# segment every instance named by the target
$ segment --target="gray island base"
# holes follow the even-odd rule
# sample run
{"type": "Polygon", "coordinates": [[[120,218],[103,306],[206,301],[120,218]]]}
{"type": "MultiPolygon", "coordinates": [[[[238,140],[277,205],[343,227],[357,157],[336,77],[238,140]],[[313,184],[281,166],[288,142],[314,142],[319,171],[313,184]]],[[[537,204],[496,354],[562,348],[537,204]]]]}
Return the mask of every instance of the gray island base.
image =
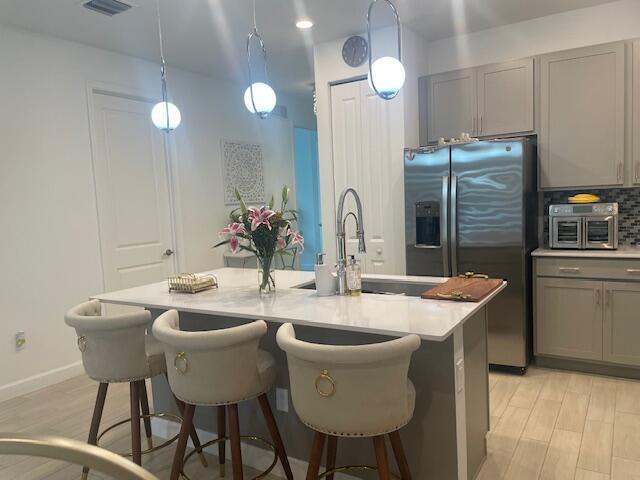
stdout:
{"type": "MultiPolygon", "coordinates": [[[[409,375],[416,388],[416,404],[413,419],[400,432],[414,479],[462,480],[475,478],[486,457],[486,435],[489,430],[489,398],[487,345],[487,305],[500,289],[480,303],[470,304],[420,299],[416,297],[363,294],[360,298],[317,297],[314,291],[300,287],[313,280],[313,275],[306,272],[277,272],[280,281],[276,298],[244,310],[232,297],[259,298],[254,288],[255,270],[241,274],[235,269],[222,269],[214,272],[220,277],[221,289],[204,296],[182,296],[166,293],[166,284],[157,284],[95,296],[104,302],[146,307],[155,317],[174,307],[180,312],[180,326],[182,330],[197,331],[232,327],[261,317],[268,323],[268,332],[261,342],[261,348],[270,352],[276,360],[276,388],[290,391],[286,355],[277,346],[275,336],[280,324],[290,321],[295,325],[297,336],[306,341],[338,345],[350,345],[380,342],[416,332],[422,339],[421,347],[413,354],[409,375]],[[389,328],[394,319],[373,317],[373,312],[388,316],[395,312],[397,328],[389,328]],[[334,311],[336,315],[321,322],[316,315],[334,311]],[[404,316],[422,314],[422,318],[413,318],[408,322],[404,316]],[[277,305],[290,307],[285,315],[277,305]]],[[[304,478],[313,435],[312,431],[299,421],[287,394],[288,411],[277,410],[276,389],[268,393],[296,478],[304,478]]],[[[371,442],[364,439],[339,438],[337,465],[375,464],[371,442]]],[[[269,439],[269,435],[257,402],[240,403],[241,433],[269,439]]],[[[159,376],[152,380],[155,411],[176,411],[165,377],[159,376]]],[[[217,416],[214,408],[198,407],[195,420],[203,442],[215,437],[217,416]]],[[[247,445],[243,447],[243,463],[263,470],[271,461],[271,454],[255,445],[247,445]]],[[[442,278],[387,276],[375,276],[376,281],[413,283],[417,290],[447,280],[442,278]]],[[[178,431],[178,426],[162,419],[154,422],[154,435],[168,436],[178,431]]],[[[371,478],[366,472],[350,471],[349,476],[371,478]]],[[[391,459],[392,470],[398,471],[391,459]]]]}

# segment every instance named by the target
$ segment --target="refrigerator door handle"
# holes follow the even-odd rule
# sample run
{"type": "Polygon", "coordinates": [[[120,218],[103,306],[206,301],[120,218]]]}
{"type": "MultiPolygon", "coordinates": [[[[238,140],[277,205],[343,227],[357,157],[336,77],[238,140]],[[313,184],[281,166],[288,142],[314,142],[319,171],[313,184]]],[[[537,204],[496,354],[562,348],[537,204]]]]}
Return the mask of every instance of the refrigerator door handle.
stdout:
{"type": "Polygon", "coordinates": [[[451,272],[453,277],[458,276],[457,247],[457,204],[458,182],[457,175],[452,175],[451,178],[451,250],[451,272]]]}
{"type": "Polygon", "coordinates": [[[440,217],[440,237],[443,259],[443,275],[448,276],[450,271],[449,260],[448,235],[447,233],[449,221],[448,203],[449,201],[449,176],[446,175],[442,177],[442,213],[440,217]]]}

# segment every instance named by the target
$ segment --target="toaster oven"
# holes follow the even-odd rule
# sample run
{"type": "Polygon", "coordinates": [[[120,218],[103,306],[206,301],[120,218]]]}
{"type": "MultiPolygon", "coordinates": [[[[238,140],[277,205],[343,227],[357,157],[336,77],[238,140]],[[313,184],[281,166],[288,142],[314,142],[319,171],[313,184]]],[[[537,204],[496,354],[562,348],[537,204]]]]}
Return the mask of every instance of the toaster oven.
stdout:
{"type": "Polygon", "coordinates": [[[551,248],[562,249],[618,249],[618,203],[594,203],[592,204],[575,204],[553,205],[549,206],[549,243],[551,248]]]}

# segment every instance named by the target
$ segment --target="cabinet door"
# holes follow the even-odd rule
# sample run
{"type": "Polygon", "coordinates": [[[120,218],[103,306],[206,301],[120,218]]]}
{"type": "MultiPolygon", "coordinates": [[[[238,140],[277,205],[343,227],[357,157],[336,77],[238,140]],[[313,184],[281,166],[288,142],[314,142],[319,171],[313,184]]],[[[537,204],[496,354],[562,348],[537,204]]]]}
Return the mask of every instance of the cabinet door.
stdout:
{"type": "Polygon", "coordinates": [[[446,139],[458,138],[462,132],[477,134],[477,109],[476,74],[475,68],[458,71],[433,75],[429,77],[427,85],[428,91],[427,99],[428,105],[428,142],[435,142],[442,137],[446,139]]]}
{"type": "Polygon", "coordinates": [[[633,142],[632,147],[633,151],[632,180],[633,184],[640,184],[640,40],[633,41],[633,77],[632,84],[633,88],[632,93],[633,98],[632,109],[632,136],[633,142]]]}
{"type": "Polygon", "coordinates": [[[640,284],[636,283],[614,282],[605,282],[604,286],[605,298],[605,307],[603,337],[603,360],[628,365],[640,365],[640,284]]]}
{"type": "Polygon", "coordinates": [[[549,54],[541,56],[540,92],[541,90],[539,147],[541,162],[541,187],[572,187],[617,185],[623,183],[624,141],[625,115],[624,107],[625,85],[625,44],[620,42],[549,54]]]}
{"type": "Polygon", "coordinates": [[[603,316],[602,282],[555,278],[544,278],[538,277],[536,285],[536,326],[537,354],[546,354],[581,359],[602,360],[603,316]]]}
{"type": "Polygon", "coordinates": [[[477,71],[478,113],[478,136],[489,136],[530,131],[534,130],[534,115],[533,58],[481,67],[477,71]]]}

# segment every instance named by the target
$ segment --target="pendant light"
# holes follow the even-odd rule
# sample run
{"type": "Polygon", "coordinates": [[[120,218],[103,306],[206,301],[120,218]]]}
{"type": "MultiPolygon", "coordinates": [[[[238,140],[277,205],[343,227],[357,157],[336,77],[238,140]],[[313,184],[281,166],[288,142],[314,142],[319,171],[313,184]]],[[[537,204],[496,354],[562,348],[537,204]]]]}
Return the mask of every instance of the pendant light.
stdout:
{"type": "Polygon", "coordinates": [[[406,75],[405,70],[401,62],[402,53],[401,26],[398,12],[393,3],[389,0],[373,0],[369,7],[367,15],[367,30],[369,47],[368,60],[368,68],[369,66],[368,78],[370,86],[375,93],[381,98],[385,100],[389,100],[395,98],[404,84],[406,75]],[[373,62],[373,53],[371,33],[371,15],[373,8],[378,1],[385,3],[390,7],[394,15],[396,21],[397,35],[397,58],[386,56],[380,58],[373,62]]]}
{"type": "Polygon", "coordinates": [[[272,87],[268,84],[267,65],[267,54],[264,42],[257,29],[256,16],[256,1],[253,0],[253,29],[248,36],[246,44],[247,59],[249,82],[249,87],[245,90],[244,97],[244,103],[246,107],[251,113],[255,113],[259,118],[263,119],[275,108],[276,102],[276,95],[272,87]],[[264,72],[265,82],[253,81],[251,58],[251,43],[254,38],[258,40],[262,53],[264,64],[264,72]]]}
{"type": "Polygon", "coordinates": [[[153,124],[158,128],[166,132],[170,132],[179,126],[181,122],[181,114],[178,108],[172,103],[168,102],[167,84],[166,65],[163,48],[162,28],[160,14],[160,0],[156,0],[158,29],[159,43],[160,47],[161,69],[162,95],[162,101],[156,104],[152,109],[151,116],[153,124]]]}

